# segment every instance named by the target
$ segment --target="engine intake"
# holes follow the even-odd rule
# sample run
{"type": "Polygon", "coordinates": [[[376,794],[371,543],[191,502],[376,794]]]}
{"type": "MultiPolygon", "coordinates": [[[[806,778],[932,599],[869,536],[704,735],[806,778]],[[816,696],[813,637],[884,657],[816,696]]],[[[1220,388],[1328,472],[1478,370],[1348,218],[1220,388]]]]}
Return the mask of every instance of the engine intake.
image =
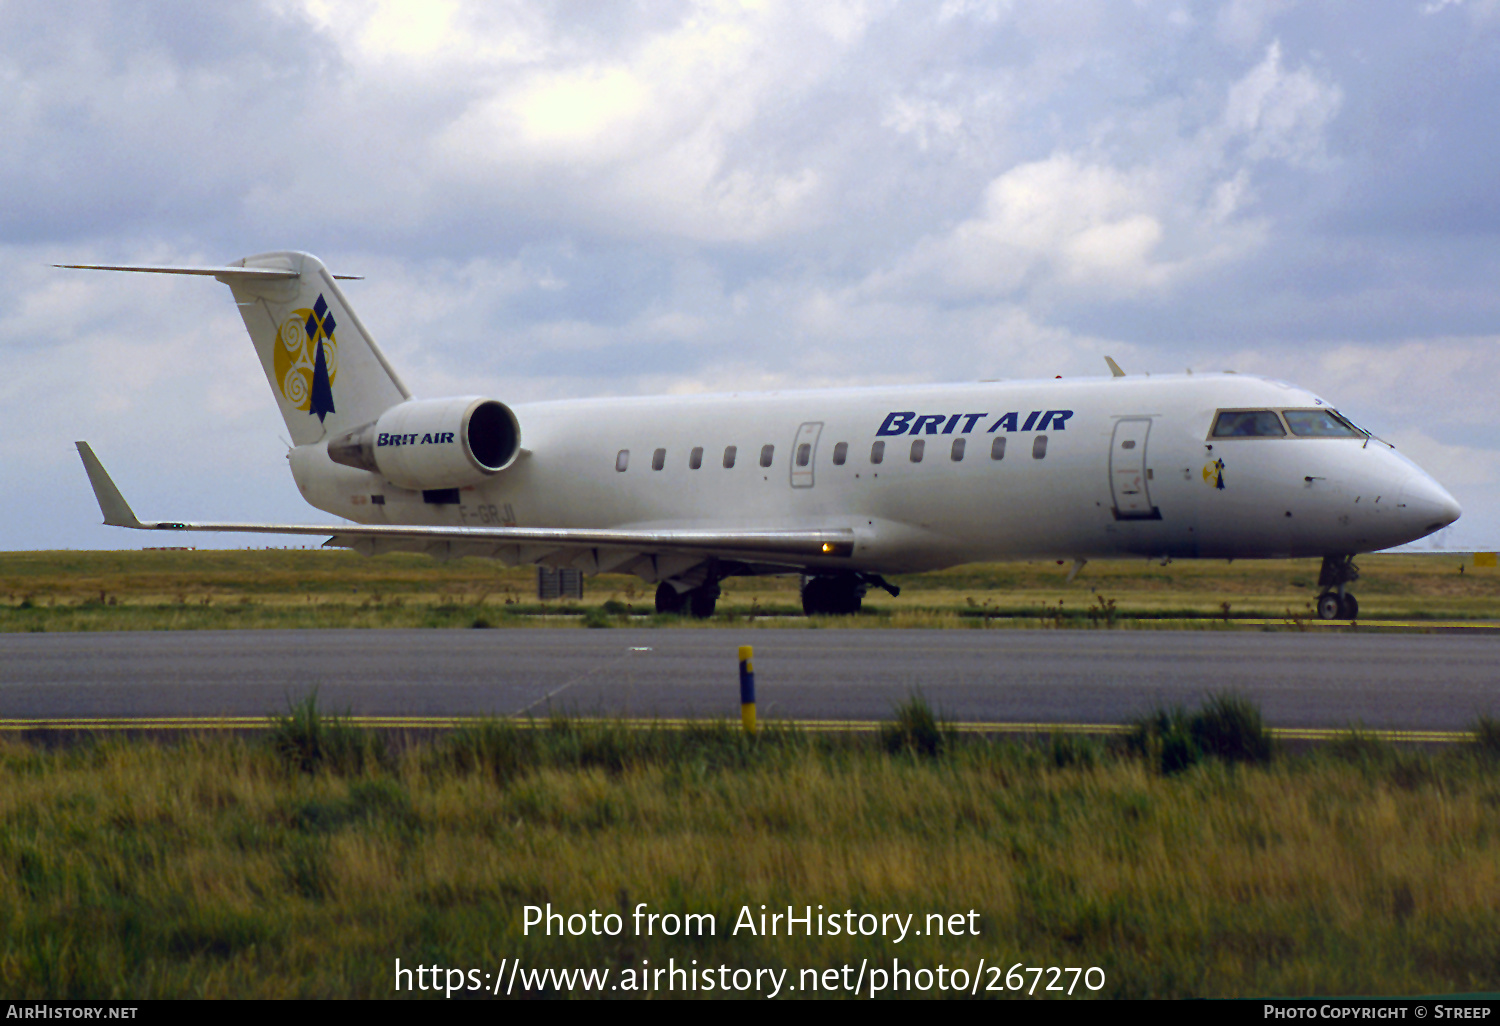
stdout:
{"type": "Polygon", "coordinates": [[[376,421],[329,441],[328,458],[343,465],[378,473],[395,485],[414,490],[445,489],[477,484],[512,465],[520,451],[520,426],[513,412],[501,402],[481,397],[462,397],[445,399],[409,400],[386,410],[376,421]]]}

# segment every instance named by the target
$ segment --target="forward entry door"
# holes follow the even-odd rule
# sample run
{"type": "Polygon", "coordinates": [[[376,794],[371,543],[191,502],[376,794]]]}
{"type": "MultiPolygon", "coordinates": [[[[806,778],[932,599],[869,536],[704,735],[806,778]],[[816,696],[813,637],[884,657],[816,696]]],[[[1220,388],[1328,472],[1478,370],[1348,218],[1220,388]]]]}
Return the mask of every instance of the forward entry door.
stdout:
{"type": "Polygon", "coordinates": [[[814,484],[814,474],[816,447],[823,424],[822,422],[803,423],[799,428],[792,449],[790,485],[795,488],[811,488],[814,484]]]}
{"type": "Polygon", "coordinates": [[[1144,519],[1160,519],[1160,511],[1153,506],[1149,492],[1150,476],[1146,459],[1147,442],[1151,422],[1150,418],[1123,418],[1116,423],[1112,438],[1109,464],[1110,480],[1114,505],[1114,515],[1117,520],[1144,519]]]}

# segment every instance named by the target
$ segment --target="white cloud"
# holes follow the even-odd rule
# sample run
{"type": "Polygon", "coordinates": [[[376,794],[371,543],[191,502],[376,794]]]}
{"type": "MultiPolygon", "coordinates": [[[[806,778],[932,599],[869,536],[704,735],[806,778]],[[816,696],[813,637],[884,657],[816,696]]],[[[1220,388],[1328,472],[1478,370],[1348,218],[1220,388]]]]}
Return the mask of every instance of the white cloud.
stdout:
{"type": "Polygon", "coordinates": [[[821,5],[814,9],[778,3],[757,4],[703,3],[671,30],[644,37],[631,48],[604,61],[568,57],[497,82],[436,136],[435,147],[459,176],[519,175],[529,179],[561,173],[575,188],[569,201],[617,223],[706,240],[755,240],[807,226],[820,180],[817,169],[798,162],[787,168],[765,157],[736,161],[732,156],[773,105],[819,84],[859,39],[868,18],[863,4],[821,5]]]}
{"type": "Polygon", "coordinates": [[[1417,428],[1406,428],[1392,433],[1388,440],[1446,487],[1457,492],[1466,492],[1480,487],[1500,485],[1500,449],[1478,447],[1446,443],[1433,438],[1417,428]]]}
{"type": "MultiPolygon", "coordinates": [[[[1269,160],[1310,167],[1324,154],[1324,134],[1340,103],[1339,89],[1305,69],[1283,71],[1279,41],[1271,43],[1262,61],[1227,89],[1219,117],[1196,131],[1185,120],[1175,127],[1170,144],[1136,161],[1123,161],[1091,147],[1017,165],[989,182],[973,215],[942,236],[926,239],[912,253],[871,281],[872,288],[944,288],[954,296],[1006,296],[1036,290],[1127,296],[1160,292],[1224,264],[1246,258],[1264,243],[1270,225],[1247,210],[1254,198],[1252,180],[1255,166],[1269,160]]],[[[914,132],[923,126],[919,108],[906,107],[896,126],[914,132]]],[[[1158,113],[1190,117],[1185,107],[1165,107],[1158,113]]]]}
{"type": "Polygon", "coordinates": [[[1439,424],[1452,433],[1466,432],[1494,447],[1500,446],[1489,389],[1480,383],[1500,380],[1500,336],[1416,338],[1390,343],[1331,341],[1241,351],[1230,359],[1230,365],[1239,370],[1288,379],[1312,389],[1347,410],[1373,430],[1384,432],[1402,424],[1429,431],[1439,424]]]}
{"type": "Polygon", "coordinates": [[[1300,165],[1313,165],[1325,158],[1324,134],[1328,124],[1336,114],[1342,102],[1342,94],[1338,87],[1321,79],[1305,68],[1287,73],[1281,66],[1280,40],[1272,42],[1263,61],[1230,89],[1224,117],[1225,127],[1231,134],[1245,138],[1246,157],[1254,161],[1277,159],[1300,165]]]}
{"type": "Polygon", "coordinates": [[[1271,24],[1284,12],[1296,6],[1298,0],[1230,0],[1219,7],[1215,21],[1217,36],[1228,44],[1247,49],[1257,46],[1271,24]]]}

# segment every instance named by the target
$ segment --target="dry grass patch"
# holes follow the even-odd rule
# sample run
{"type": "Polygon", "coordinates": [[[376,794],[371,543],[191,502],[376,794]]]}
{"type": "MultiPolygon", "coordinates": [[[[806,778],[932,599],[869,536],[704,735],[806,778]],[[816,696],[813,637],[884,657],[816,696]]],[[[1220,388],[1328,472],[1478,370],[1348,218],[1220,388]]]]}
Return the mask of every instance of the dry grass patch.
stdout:
{"type": "MultiPolygon", "coordinates": [[[[624,966],[671,957],[795,969],[898,956],[908,965],[993,961],[1104,967],[1109,996],[1458,992],[1499,987],[1500,764],[1481,744],[1439,752],[1403,750],[1358,739],[1300,756],[1237,765],[1210,748],[1172,774],[1149,756],[1090,741],[1014,742],[945,734],[932,750],[870,736],[820,737],[772,727],[753,740],[722,724],[680,732],[558,720],[525,728],[498,722],[421,742],[345,737],[340,723],[299,724],[294,710],[274,739],[196,738],[174,744],[116,739],[51,749],[0,741],[0,989],[16,997],[375,996],[390,994],[393,959],[492,970],[504,956],[539,966],[624,966]],[[729,934],[741,906],[980,914],[979,937],[767,938],[729,934]],[[720,929],[707,937],[540,937],[521,932],[522,906],[550,902],[557,909],[712,913],[720,929]],[[304,759],[309,736],[323,740],[324,757],[304,759]]],[[[929,724],[914,701],[887,733],[918,736],[929,724]]]]}

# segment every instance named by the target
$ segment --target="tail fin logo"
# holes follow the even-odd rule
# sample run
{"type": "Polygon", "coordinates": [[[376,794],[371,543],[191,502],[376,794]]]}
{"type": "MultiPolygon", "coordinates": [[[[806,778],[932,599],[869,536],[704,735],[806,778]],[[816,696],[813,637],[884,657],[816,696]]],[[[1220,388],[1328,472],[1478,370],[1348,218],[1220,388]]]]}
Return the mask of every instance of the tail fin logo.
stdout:
{"type": "Polygon", "coordinates": [[[321,423],[328,414],[335,412],[331,386],[338,369],[337,344],[334,334],[336,323],[322,294],[311,309],[296,309],[279,329],[274,361],[276,378],[283,396],[297,408],[318,416],[321,423]]]}

